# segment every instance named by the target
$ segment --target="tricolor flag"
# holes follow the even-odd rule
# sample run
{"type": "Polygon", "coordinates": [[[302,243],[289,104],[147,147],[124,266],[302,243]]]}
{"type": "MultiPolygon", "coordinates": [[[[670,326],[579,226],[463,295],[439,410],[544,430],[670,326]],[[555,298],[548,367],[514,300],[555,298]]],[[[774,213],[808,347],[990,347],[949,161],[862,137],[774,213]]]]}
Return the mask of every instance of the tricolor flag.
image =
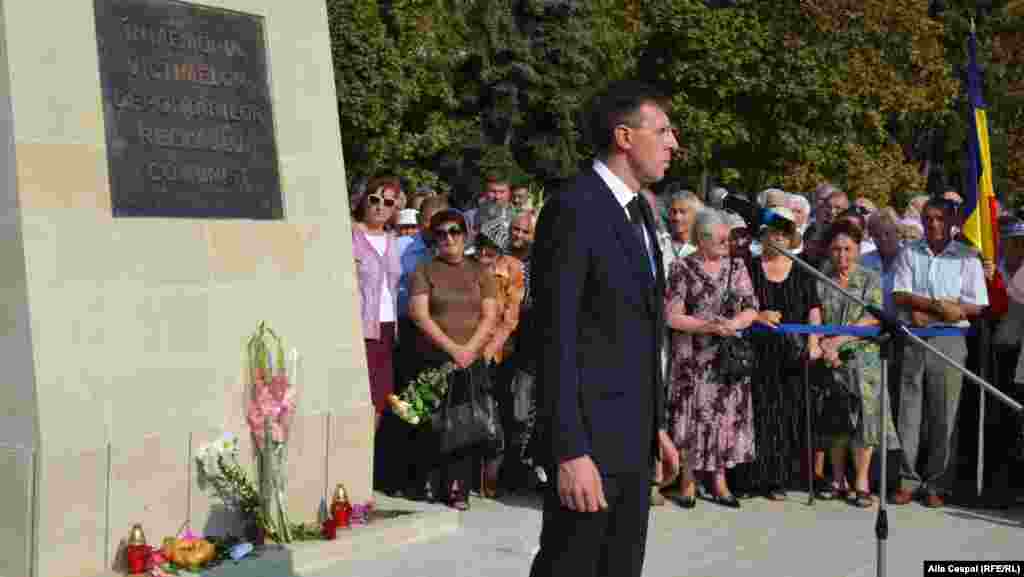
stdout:
{"type": "Polygon", "coordinates": [[[985,106],[982,91],[982,78],[977,62],[975,33],[972,27],[968,42],[969,62],[967,72],[967,78],[969,102],[969,114],[966,188],[964,196],[963,214],[964,218],[963,233],[981,252],[983,258],[994,261],[998,243],[998,215],[995,195],[993,190],[989,136],[985,106]]]}

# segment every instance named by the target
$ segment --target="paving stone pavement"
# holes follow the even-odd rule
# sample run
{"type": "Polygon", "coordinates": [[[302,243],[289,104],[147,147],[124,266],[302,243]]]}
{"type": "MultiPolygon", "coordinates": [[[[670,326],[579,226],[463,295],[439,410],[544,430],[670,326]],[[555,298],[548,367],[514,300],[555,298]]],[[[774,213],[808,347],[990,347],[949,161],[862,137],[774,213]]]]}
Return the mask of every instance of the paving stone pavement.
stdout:
{"type": "MultiPolygon", "coordinates": [[[[809,507],[806,493],[791,493],[786,501],[774,502],[758,498],[744,501],[742,510],[731,510],[700,500],[694,510],[684,510],[670,504],[652,509],[644,577],[728,577],[742,575],[790,577],[866,577],[875,575],[876,543],[874,532],[877,509],[860,510],[842,502],[819,502],[809,507]]],[[[539,498],[511,497],[499,501],[474,498],[471,511],[463,513],[460,531],[443,539],[413,544],[382,557],[343,561],[310,577],[527,577],[540,526],[539,498]]],[[[968,510],[952,507],[934,510],[915,504],[889,508],[888,576],[923,576],[923,561],[956,559],[1003,560],[1024,558],[1024,507],[1003,511],[968,510]]]]}

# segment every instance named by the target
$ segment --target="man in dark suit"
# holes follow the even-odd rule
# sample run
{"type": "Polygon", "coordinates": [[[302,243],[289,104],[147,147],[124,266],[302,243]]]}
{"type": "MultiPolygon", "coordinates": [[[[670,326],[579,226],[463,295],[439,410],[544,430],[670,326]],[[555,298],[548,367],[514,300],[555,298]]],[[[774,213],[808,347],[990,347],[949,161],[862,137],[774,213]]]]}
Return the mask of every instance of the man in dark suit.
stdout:
{"type": "Polygon", "coordinates": [[[545,499],[540,545],[530,576],[641,576],[648,523],[652,465],[658,457],[670,469],[678,468],[678,454],[666,432],[664,391],[659,356],[664,324],[664,275],[651,210],[637,191],[662,179],[678,144],[668,117],[666,99],[648,86],[626,82],[614,84],[596,100],[591,125],[599,158],[564,190],[546,202],[539,219],[533,252],[534,311],[539,397],[538,431],[552,486],[545,499]]]}

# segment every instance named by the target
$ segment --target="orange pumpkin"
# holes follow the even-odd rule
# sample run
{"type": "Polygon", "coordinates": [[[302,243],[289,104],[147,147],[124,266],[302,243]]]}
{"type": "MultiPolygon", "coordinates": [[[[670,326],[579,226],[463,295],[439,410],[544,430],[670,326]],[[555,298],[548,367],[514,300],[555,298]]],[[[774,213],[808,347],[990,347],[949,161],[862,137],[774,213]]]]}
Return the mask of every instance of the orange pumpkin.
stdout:
{"type": "MultiPolygon", "coordinates": [[[[176,565],[187,568],[194,571],[209,563],[215,557],[215,548],[213,544],[208,541],[202,539],[194,540],[189,540],[175,539],[171,552],[168,558],[176,565]]],[[[166,547],[168,539],[164,541],[166,547]]]]}

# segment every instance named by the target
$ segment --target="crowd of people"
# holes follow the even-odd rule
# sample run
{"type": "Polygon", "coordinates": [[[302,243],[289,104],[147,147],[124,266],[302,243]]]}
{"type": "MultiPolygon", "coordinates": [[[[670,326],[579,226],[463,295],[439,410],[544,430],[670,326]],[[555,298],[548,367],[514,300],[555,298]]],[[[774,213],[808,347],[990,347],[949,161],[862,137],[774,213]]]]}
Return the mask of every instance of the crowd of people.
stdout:
{"type": "MultiPolygon", "coordinates": [[[[971,449],[957,444],[958,429],[978,429],[977,417],[961,410],[961,391],[973,385],[939,359],[912,345],[900,351],[889,365],[888,389],[884,389],[879,345],[869,337],[779,331],[778,325],[879,326],[879,319],[794,263],[779,248],[800,256],[849,292],[917,327],[963,328],[925,337],[931,346],[977,370],[981,356],[992,353],[986,374],[996,386],[1020,400],[1022,389],[1015,381],[1020,350],[1021,307],[1006,290],[1024,260],[1024,222],[1005,212],[1000,219],[1002,238],[998,259],[987,263],[959,234],[961,197],[952,190],[941,197],[916,196],[902,214],[826,184],[806,196],[771,188],[756,196],[765,221],[755,231],[748,220],[728,210],[730,193],[716,188],[705,197],[669,184],[659,195],[642,190],[654,218],[665,283],[663,367],[668,431],[683,463],[677,479],[652,478],[651,501],[660,505],[667,498],[685,509],[696,507],[699,496],[724,507],[739,508],[747,496],[785,499],[787,491],[806,486],[807,468],[812,469],[816,496],[870,508],[876,502],[869,469],[884,434],[889,448],[899,451],[899,480],[891,502],[941,507],[952,489],[958,455],[971,449]],[[986,318],[992,346],[968,354],[980,339],[967,328],[986,318]],[[735,366],[736,340],[754,354],[756,371],[735,366]],[[879,419],[883,394],[892,412],[879,419]]],[[[353,195],[353,240],[370,384],[378,428],[375,482],[379,489],[412,498],[438,500],[466,510],[472,492],[484,497],[545,488],[548,479],[535,454],[533,430],[536,418],[535,361],[531,352],[531,253],[539,211],[525,188],[500,177],[487,178],[480,198],[467,210],[457,210],[447,196],[423,188],[408,196],[397,178],[375,178],[353,195]],[[504,439],[502,446],[452,458],[419,441],[415,429],[398,425],[386,399],[423,371],[448,363],[484,377],[499,408],[504,439]]],[[[990,413],[986,448],[987,488],[1010,501],[1020,495],[1020,482],[1007,472],[1021,459],[1020,421],[1010,410],[996,406],[990,413]]]]}

